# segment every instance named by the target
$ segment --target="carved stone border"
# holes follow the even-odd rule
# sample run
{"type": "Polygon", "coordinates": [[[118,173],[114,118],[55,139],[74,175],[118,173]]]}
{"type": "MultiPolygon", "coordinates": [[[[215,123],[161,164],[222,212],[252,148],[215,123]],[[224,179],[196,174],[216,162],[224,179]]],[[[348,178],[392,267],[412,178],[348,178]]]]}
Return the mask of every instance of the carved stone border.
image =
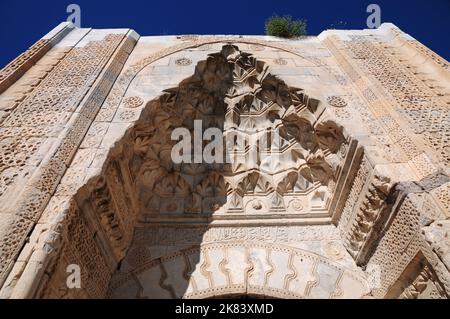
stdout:
{"type": "Polygon", "coordinates": [[[121,34],[121,39],[109,57],[106,58],[103,66],[97,78],[89,89],[86,96],[80,104],[79,112],[73,114],[56,145],[52,145],[52,151],[35,171],[32,177],[27,183],[24,190],[19,196],[15,205],[11,209],[14,216],[21,217],[25,224],[20,226],[20,233],[15,232],[16,239],[12,248],[14,257],[9,260],[1,260],[3,270],[0,276],[0,287],[4,283],[28,235],[44,210],[71,161],[74,155],[113,84],[122,69],[124,62],[123,55],[128,56],[137,41],[132,36],[132,30],[121,34]]]}
{"type": "Polygon", "coordinates": [[[49,38],[43,38],[39,40],[28,49],[0,70],[0,94],[7,90],[12,85],[55,45],[71,31],[75,28],[71,23],[64,23],[56,28],[56,33],[49,38]]]}

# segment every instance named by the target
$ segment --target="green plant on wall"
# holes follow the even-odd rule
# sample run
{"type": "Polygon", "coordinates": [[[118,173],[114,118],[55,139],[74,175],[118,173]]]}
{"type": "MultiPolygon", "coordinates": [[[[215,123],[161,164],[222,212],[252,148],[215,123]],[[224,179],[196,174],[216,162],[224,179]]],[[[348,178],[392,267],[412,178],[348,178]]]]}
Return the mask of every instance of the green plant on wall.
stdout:
{"type": "Polygon", "coordinates": [[[265,31],[266,35],[275,36],[285,38],[292,38],[301,36],[306,34],[306,20],[292,20],[292,17],[288,15],[282,16],[277,15],[273,15],[273,16],[267,19],[265,23],[265,31]]]}

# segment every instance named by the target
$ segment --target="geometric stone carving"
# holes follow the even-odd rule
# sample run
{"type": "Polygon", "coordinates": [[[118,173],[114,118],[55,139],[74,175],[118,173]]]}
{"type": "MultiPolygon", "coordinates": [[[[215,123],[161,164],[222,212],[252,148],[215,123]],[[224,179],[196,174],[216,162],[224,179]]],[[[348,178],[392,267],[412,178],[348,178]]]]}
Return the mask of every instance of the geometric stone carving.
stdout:
{"type": "Polygon", "coordinates": [[[345,107],[347,104],[347,102],[342,98],[338,96],[331,96],[327,98],[327,102],[332,106],[337,107],[345,107]]]}
{"type": "Polygon", "coordinates": [[[393,101],[396,108],[410,124],[412,131],[417,134],[421,134],[428,144],[437,151],[440,157],[447,165],[450,159],[449,144],[449,127],[448,123],[450,116],[448,109],[448,105],[436,91],[434,87],[425,84],[425,81],[421,81],[417,79],[417,72],[412,71],[412,66],[405,63],[399,63],[398,58],[388,52],[378,44],[369,41],[363,36],[352,36],[352,41],[348,41],[348,49],[353,53],[354,57],[362,66],[364,70],[374,77],[374,79],[380,83],[382,88],[388,92],[393,101]]]}
{"type": "Polygon", "coordinates": [[[8,227],[1,233],[2,239],[14,235],[15,241],[1,246],[0,251],[0,283],[5,279],[6,269],[18,252],[30,230],[32,222],[36,222],[60,180],[77,147],[77,139],[81,139],[90,123],[87,117],[97,109],[114,77],[119,71],[110,67],[110,79],[94,86],[94,81],[120,44],[124,34],[108,34],[103,39],[88,42],[84,47],[73,48],[62,60],[57,62],[53,69],[26,98],[21,101],[2,123],[0,134],[0,144],[4,152],[0,160],[0,200],[2,207],[2,213],[20,216],[27,222],[21,225],[17,223],[14,227],[8,227]],[[88,92],[93,87],[98,90],[93,101],[92,95],[88,95],[89,107],[76,109],[88,92]],[[51,150],[54,154],[48,154],[51,150]]]}
{"type": "Polygon", "coordinates": [[[439,284],[435,283],[436,279],[433,273],[431,268],[427,264],[422,270],[412,284],[405,289],[400,296],[401,299],[448,299],[445,293],[442,289],[439,284]]]}
{"type": "Polygon", "coordinates": [[[447,298],[450,287],[447,236],[448,197],[448,139],[446,111],[448,104],[448,63],[388,23],[377,29],[362,32],[327,30],[315,39],[278,40],[235,36],[205,36],[195,35],[141,39],[132,31],[59,28],[0,73],[0,215],[0,298],[5,298],[202,297],[389,298],[447,298]],[[183,147],[184,162],[174,161],[172,152],[182,136],[190,136],[188,146],[202,156],[188,156],[183,147]],[[81,288],[71,289],[66,284],[68,265],[81,266],[81,288]]]}
{"type": "Polygon", "coordinates": [[[350,228],[349,238],[350,248],[350,252],[356,257],[363,247],[363,246],[366,241],[370,231],[372,231],[377,220],[379,218],[388,196],[392,185],[389,183],[389,178],[382,178],[375,176],[368,188],[365,195],[362,200],[361,205],[357,211],[353,222],[350,228]]]}
{"type": "Polygon", "coordinates": [[[326,211],[332,196],[328,186],[337,181],[342,160],[337,154],[345,140],[341,128],[331,121],[317,123],[316,113],[320,111],[319,102],[306,96],[300,89],[290,88],[267,71],[267,66],[247,54],[240,52],[236,46],[224,46],[221,53],[213,54],[205,61],[200,62],[197,66],[195,75],[183,81],[178,88],[169,89],[157,101],[151,102],[144,118],[140,119],[133,130],[134,156],[130,170],[138,188],[139,200],[143,205],[140,212],[150,218],[159,212],[163,214],[178,215],[185,213],[200,216],[214,214],[218,219],[222,215],[246,212],[255,217],[272,212],[300,212],[303,208],[326,211]],[[197,163],[173,165],[170,158],[170,150],[174,143],[171,139],[172,130],[180,126],[193,132],[194,120],[202,120],[204,127],[215,126],[222,129],[225,138],[234,135],[242,139],[242,143],[259,140],[259,147],[226,144],[227,154],[235,162],[216,165],[213,170],[206,165],[197,163]],[[253,151],[258,156],[253,163],[247,159],[253,151]],[[306,207],[309,198],[314,204],[310,207],[306,207]]]}
{"type": "Polygon", "coordinates": [[[413,299],[446,299],[448,298],[432,267],[431,266],[421,253],[419,253],[408,266],[395,284],[390,290],[388,294],[388,298],[413,299]]]}

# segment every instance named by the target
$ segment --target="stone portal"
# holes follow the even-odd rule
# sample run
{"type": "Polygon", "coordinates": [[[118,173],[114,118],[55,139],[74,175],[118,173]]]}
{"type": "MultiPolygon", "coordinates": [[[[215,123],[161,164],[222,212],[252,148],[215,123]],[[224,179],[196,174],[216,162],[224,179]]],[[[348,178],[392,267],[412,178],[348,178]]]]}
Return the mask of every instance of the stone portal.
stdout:
{"type": "Polygon", "coordinates": [[[5,298],[203,298],[234,296],[251,296],[285,298],[447,298],[450,285],[447,237],[449,212],[448,137],[450,82],[449,63],[389,23],[376,30],[346,31],[326,31],[318,36],[286,41],[270,37],[196,36],[141,37],[131,30],[102,30],[78,29],[64,22],[0,72],[0,297],[5,298]],[[215,149],[213,162],[183,153],[190,161],[174,162],[172,152],[180,136],[172,137],[178,128],[192,137],[198,127],[205,138],[187,142],[193,152],[207,150],[220,142],[205,133],[213,127],[224,147],[215,149]],[[81,287],[67,286],[69,265],[80,266],[81,287]]]}

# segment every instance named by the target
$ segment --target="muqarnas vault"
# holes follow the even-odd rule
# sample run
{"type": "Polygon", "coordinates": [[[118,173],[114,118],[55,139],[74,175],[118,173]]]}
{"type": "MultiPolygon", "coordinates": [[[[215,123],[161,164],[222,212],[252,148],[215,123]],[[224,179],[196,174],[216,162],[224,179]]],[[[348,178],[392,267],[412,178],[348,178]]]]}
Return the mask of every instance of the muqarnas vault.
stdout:
{"type": "Polygon", "coordinates": [[[189,298],[238,297],[309,298],[448,298],[450,287],[449,219],[450,93],[449,63],[390,23],[373,30],[327,30],[316,36],[287,40],[266,36],[201,36],[195,35],[142,37],[128,29],[94,30],[63,23],[0,71],[0,298],[189,298]],[[173,130],[181,127],[191,132],[195,121],[201,121],[203,128],[216,127],[227,137],[238,132],[248,140],[265,140],[264,144],[246,142],[238,147],[232,144],[228,155],[235,158],[257,150],[259,156],[253,162],[215,163],[173,163],[170,154],[175,142],[171,137],[173,130]],[[71,287],[67,280],[73,265],[79,269],[79,286],[71,287]],[[280,136],[275,148],[272,138],[276,130],[280,136]],[[275,153],[279,161],[270,160],[275,153]]]}

